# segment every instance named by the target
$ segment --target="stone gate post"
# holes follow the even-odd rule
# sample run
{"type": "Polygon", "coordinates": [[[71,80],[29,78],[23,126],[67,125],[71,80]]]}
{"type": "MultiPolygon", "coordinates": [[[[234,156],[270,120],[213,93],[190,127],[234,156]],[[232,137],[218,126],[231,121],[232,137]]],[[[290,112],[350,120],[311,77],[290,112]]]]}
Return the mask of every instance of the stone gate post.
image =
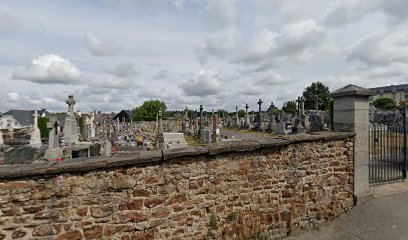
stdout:
{"type": "Polygon", "coordinates": [[[373,91],[353,85],[349,85],[331,93],[330,95],[334,100],[334,120],[333,118],[334,131],[341,132],[355,132],[354,153],[354,193],[357,205],[373,196],[369,193],[369,153],[368,148],[369,141],[368,137],[369,125],[369,96],[373,95],[373,91]]]}

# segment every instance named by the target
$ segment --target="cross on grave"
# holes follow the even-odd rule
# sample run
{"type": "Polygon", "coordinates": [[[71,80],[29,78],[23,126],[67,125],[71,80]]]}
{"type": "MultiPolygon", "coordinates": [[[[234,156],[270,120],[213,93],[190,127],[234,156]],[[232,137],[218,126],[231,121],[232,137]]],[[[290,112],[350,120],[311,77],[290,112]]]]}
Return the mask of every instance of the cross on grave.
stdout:
{"type": "Polygon", "coordinates": [[[317,96],[315,96],[315,110],[318,111],[318,109],[320,98],[317,96]]]}
{"type": "Polygon", "coordinates": [[[73,95],[69,95],[67,101],[66,99],[66,104],[68,104],[68,112],[73,112],[73,109],[76,102],[74,99],[74,96],[73,95]]]}
{"type": "Polygon", "coordinates": [[[199,108],[200,112],[200,116],[199,127],[199,133],[200,135],[203,128],[203,105],[200,105],[200,110],[199,108]]]}
{"type": "Polygon", "coordinates": [[[298,117],[302,116],[300,115],[304,113],[304,102],[303,97],[300,97],[300,95],[296,101],[297,103],[297,117],[298,117]]]}
{"type": "Polygon", "coordinates": [[[34,119],[34,128],[37,127],[38,127],[38,115],[37,111],[34,111],[34,115],[33,113],[34,119]]]}
{"type": "Polygon", "coordinates": [[[258,102],[259,108],[257,116],[256,128],[260,129],[259,128],[261,127],[262,123],[261,107],[262,102],[263,103],[261,99],[260,98],[258,102]]]}
{"type": "Polygon", "coordinates": [[[57,121],[56,120],[53,126],[55,131],[55,135],[59,134],[58,133],[58,127],[59,125],[57,121]]]}
{"type": "Polygon", "coordinates": [[[235,127],[239,127],[239,121],[238,110],[238,106],[236,106],[235,109],[236,109],[235,116],[235,127]]]}

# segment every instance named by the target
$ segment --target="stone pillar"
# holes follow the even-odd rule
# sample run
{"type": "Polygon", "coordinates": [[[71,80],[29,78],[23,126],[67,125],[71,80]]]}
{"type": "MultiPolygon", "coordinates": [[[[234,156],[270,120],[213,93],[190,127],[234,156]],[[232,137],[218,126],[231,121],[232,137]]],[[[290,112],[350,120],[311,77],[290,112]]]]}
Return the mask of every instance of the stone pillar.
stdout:
{"type": "Polygon", "coordinates": [[[239,127],[240,124],[239,123],[238,106],[236,106],[235,110],[236,108],[235,119],[236,117],[235,122],[235,127],[239,127]]]}
{"type": "Polygon", "coordinates": [[[0,131],[0,145],[1,147],[4,143],[3,134],[1,130],[0,131]]]}
{"type": "Polygon", "coordinates": [[[261,104],[263,103],[261,99],[260,98],[258,102],[259,108],[258,113],[256,118],[256,122],[255,129],[260,129],[262,124],[262,115],[261,104]]]}
{"type": "Polygon", "coordinates": [[[369,193],[369,158],[368,147],[369,141],[368,137],[369,125],[369,96],[373,95],[373,91],[353,85],[349,85],[329,94],[334,100],[334,118],[333,122],[334,126],[334,131],[343,132],[354,132],[356,135],[354,145],[354,194],[356,198],[356,203],[359,204],[372,197],[369,193]]]}
{"type": "Polygon", "coordinates": [[[38,115],[37,111],[34,111],[34,122],[30,136],[30,146],[33,147],[37,147],[35,148],[41,147],[42,143],[41,142],[41,137],[40,130],[38,127],[38,115]]]}
{"type": "Polygon", "coordinates": [[[162,111],[159,111],[158,116],[158,121],[157,138],[157,143],[158,149],[164,149],[164,140],[163,133],[162,116],[162,111]]]}
{"type": "Polygon", "coordinates": [[[201,136],[201,133],[203,129],[203,105],[200,105],[200,109],[198,110],[200,110],[200,114],[199,127],[199,131],[198,135],[201,136]]]}
{"type": "Polygon", "coordinates": [[[217,136],[219,135],[218,120],[219,122],[218,117],[218,115],[217,114],[213,114],[213,118],[212,121],[213,121],[212,125],[213,129],[212,134],[212,143],[216,143],[217,141],[217,136]]]}

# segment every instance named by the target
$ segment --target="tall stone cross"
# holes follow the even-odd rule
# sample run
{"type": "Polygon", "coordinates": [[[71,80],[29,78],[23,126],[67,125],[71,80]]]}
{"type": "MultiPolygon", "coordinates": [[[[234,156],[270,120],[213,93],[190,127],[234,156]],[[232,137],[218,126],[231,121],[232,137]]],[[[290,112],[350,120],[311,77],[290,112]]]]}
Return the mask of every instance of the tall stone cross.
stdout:
{"type": "Polygon", "coordinates": [[[199,129],[199,133],[200,135],[203,128],[203,105],[200,105],[200,120],[199,129]]]}
{"type": "Polygon", "coordinates": [[[68,103],[68,112],[73,112],[73,109],[76,102],[74,99],[74,96],[73,95],[69,95],[67,100],[66,101],[67,105],[68,103]]]}
{"type": "Polygon", "coordinates": [[[296,101],[297,103],[297,117],[300,118],[301,112],[301,98],[300,95],[296,101]]]}
{"type": "Polygon", "coordinates": [[[263,103],[261,99],[260,98],[258,102],[259,108],[259,112],[258,110],[260,116],[261,112],[261,104],[263,103]]]}
{"type": "Polygon", "coordinates": [[[239,119],[238,110],[238,106],[236,106],[235,109],[236,109],[235,116],[235,127],[239,127],[240,124],[239,119]]]}
{"type": "Polygon", "coordinates": [[[300,112],[301,114],[305,114],[304,103],[305,105],[305,99],[302,95],[300,98],[300,112]]]}
{"type": "Polygon", "coordinates": [[[262,120],[261,105],[263,103],[261,99],[259,99],[258,103],[259,107],[257,119],[257,126],[260,127],[261,125],[262,120]]]}
{"type": "Polygon", "coordinates": [[[319,101],[320,100],[318,96],[316,96],[315,101],[315,110],[318,111],[319,101]]]}
{"type": "Polygon", "coordinates": [[[33,115],[34,117],[34,128],[38,128],[38,112],[36,111],[35,110],[33,115]]]}
{"type": "Polygon", "coordinates": [[[245,111],[245,116],[248,117],[248,111],[249,107],[247,103],[245,106],[246,112],[245,111]]]}
{"type": "Polygon", "coordinates": [[[54,130],[55,128],[55,135],[59,134],[58,133],[58,125],[59,127],[58,121],[55,121],[54,125],[53,126],[54,130]]]}

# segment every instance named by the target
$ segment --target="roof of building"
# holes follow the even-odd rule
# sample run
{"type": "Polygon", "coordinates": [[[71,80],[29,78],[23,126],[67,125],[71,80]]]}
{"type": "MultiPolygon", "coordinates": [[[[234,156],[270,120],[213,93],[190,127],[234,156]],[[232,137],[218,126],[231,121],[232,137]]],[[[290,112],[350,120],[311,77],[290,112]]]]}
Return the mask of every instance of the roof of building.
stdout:
{"type": "Polygon", "coordinates": [[[127,119],[131,117],[132,115],[132,111],[130,110],[123,110],[121,111],[117,114],[117,115],[113,117],[113,120],[116,120],[117,118],[122,119],[120,118],[125,118],[127,119]]]}
{"type": "Polygon", "coordinates": [[[403,91],[407,89],[408,89],[408,84],[402,84],[398,85],[392,85],[379,87],[371,88],[369,89],[372,90],[376,92],[392,92],[403,91]]]}
{"type": "Polygon", "coordinates": [[[10,110],[6,112],[1,116],[10,115],[16,119],[18,123],[19,123],[24,126],[28,126],[33,124],[34,117],[33,116],[33,111],[29,110],[10,110]]]}

